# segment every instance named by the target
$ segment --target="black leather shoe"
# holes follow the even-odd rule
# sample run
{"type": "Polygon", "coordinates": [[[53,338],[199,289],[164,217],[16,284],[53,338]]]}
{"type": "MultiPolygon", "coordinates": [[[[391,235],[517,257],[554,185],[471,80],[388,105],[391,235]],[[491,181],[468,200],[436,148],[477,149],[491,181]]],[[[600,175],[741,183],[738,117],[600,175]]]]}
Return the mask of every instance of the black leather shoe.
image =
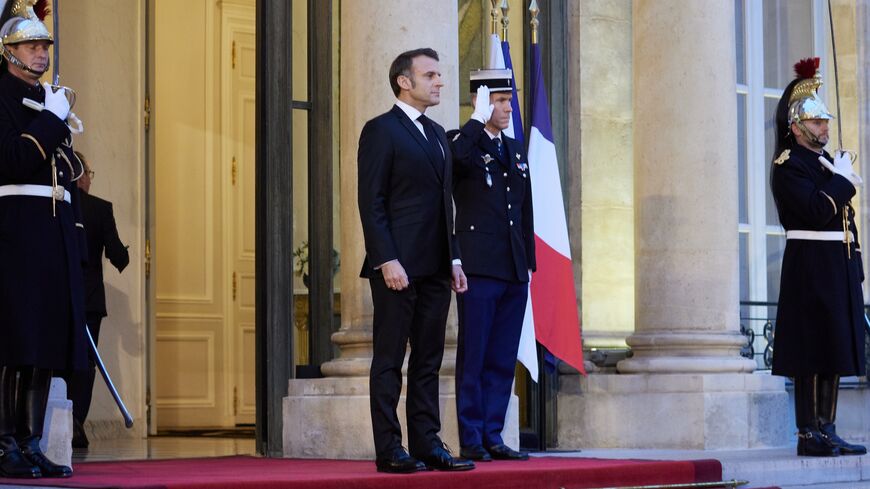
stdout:
{"type": "Polygon", "coordinates": [[[376,466],[378,472],[395,473],[411,473],[423,470],[426,470],[426,465],[422,462],[412,457],[401,447],[397,447],[385,456],[376,458],[376,466]]]}
{"type": "Polygon", "coordinates": [[[445,471],[462,471],[471,470],[475,468],[474,462],[461,458],[454,458],[445,448],[436,446],[424,457],[421,458],[429,469],[445,471]]]}
{"type": "Polygon", "coordinates": [[[834,445],[838,448],[841,455],[863,455],[867,453],[866,447],[862,445],[852,444],[845,441],[836,434],[834,423],[828,423],[821,426],[820,430],[821,434],[825,437],[834,445]]]}
{"type": "Polygon", "coordinates": [[[527,453],[514,450],[504,444],[499,444],[488,447],[488,451],[494,460],[528,460],[529,456],[527,453]]]}
{"type": "Polygon", "coordinates": [[[39,448],[40,437],[35,437],[19,443],[23,456],[32,464],[38,467],[43,477],[62,478],[67,478],[72,476],[73,472],[71,467],[56,464],[47,458],[39,448]]]}
{"type": "Polygon", "coordinates": [[[806,430],[802,429],[798,434],[797,456],[807,456],[828,457],[840,455],[840,449],[831,442],[827,437],[822,435],[819,431],[813,430],[806,430]]]}
{"type": "Polygon", "coordinates": [[[29,462],[23,455],[20,449],[7,450],[0,449],[0,477],[9,478],[40,478],[42,475],[40,469],[29,462]]]}
{"type": "Polygon", "coordinates": [[[483,462],[490,462],[493,460],[489,453],[480,445],[474,445],[476,446],[465,447],[461,447],[460,452],[460,457],[470,460],[474,461],[483,462]]]}
{"type": "Polygon", "coordinates": [[[82,423],[76,419],[74,419],[73,427],[72,448],[78,448],[87,449],[89,446],[89,440],[87,436],[82,423]]]}

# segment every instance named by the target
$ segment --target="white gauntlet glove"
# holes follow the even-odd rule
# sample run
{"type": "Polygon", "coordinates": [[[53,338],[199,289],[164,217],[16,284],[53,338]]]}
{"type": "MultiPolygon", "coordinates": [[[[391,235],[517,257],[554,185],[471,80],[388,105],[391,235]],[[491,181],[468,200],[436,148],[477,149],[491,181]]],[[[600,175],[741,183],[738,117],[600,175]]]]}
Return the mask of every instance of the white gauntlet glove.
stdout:
{"type": "Polygon", "coordinates": [[[51,86],[47,83],[42,83],[46,93],[44,105],[45,109],[53,113],[62,121],[66,121],[70,108],[69,102],[63,89],[54,92],[51,86]]]}
{"type": "Polygon", "coordinates": [[[843,151],[839,151],[834,158],[833,164],[823,156],[819,156],[820,163],[833,173],[840,175],[850,181],[855,187],[859,187],[864,183],[860,176],[855,173],[852,166],[853,161],[850,153],[843,151]]]}
{"type": "Polygon", "coordinates": [[[477,90],[477,94],[474,111],[471,118],[483,123],[486,124],[491,116],[494,109],[494,105],[490,104],[490,91],[487,85],[482,85],[477,90]]]}

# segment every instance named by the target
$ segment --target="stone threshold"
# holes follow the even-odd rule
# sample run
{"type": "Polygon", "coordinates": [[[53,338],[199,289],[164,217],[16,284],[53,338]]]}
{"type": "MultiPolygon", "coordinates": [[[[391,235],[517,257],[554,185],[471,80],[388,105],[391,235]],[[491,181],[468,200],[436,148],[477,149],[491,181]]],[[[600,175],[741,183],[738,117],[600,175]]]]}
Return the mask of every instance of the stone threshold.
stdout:
{"type": "Polygon", "coordinates": [[[859,456],[821,457],[797,457],[794,446],[738,450],[668,450],[646,449],[589,449],[578,452],[572,451],[551,451],[534,453],[533,456],[555,456],[624,459],[677,460],[716,459],[722,463],[723,471],[723,480],[748,480],[747,488],[777,486],[786,489],[870,489],[870,455],[859,456]]]}

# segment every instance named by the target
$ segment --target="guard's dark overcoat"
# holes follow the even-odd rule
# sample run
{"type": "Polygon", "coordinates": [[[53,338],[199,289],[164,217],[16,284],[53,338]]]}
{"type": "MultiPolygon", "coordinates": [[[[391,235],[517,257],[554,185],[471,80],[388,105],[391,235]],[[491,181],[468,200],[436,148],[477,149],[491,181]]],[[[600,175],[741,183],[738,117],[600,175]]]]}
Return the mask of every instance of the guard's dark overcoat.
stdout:
{"type": "MultiPolygon", "coordinates": [[[[772,189],[778,206],[780,221],[786,231],[798,230],[844,232],[844,212],[848,226],[856,240],[847,246],[843,241],[787,239],[783,258],[780,291],[774,342],[773,373],[777,375],[798,376],[817,374],[864,375],[864,334],[863,298],[861,284],[864,279],[853,211],[849,203],[857,190],[848,180],[825,169],[818,160],[819,154],[795,144],[786,155],[781,156],[773,166],[772,189]]],[[[825,151],[824,156],[831,162],[832,156],[825,151]]]]}
{"type": "Polygon", "coordinates": [[[78,204],[78,190],[73,179],[82,175],[83,167],[72,151],[69,127],[49,111],[37,111],[22,104],[24,97],[43,103],[46,94],[40,85],[31,85],[5,71],[0,76],[0,187],[22,184],[52,186],[51,156],[60,150],[66,158],[56,157],[57,183],[70,192],[70,202],[55,201],[55,216],[52,212],[52,197],[9,195],[0,197],[0,327],[0,366],[31,366],[50,369],[84,369],[87,364],[82,266],[86,259],[85,239],[78,204]]]}

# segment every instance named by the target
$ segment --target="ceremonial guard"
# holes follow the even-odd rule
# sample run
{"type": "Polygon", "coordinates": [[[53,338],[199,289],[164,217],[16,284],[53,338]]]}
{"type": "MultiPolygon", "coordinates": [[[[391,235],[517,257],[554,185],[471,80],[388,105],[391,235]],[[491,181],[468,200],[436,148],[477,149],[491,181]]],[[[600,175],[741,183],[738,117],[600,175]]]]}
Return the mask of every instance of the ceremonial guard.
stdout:
{"type": "Polygon", "coordinates": [[[34,12],[35,0],[10,0],[3,3],[0,18],[3,62],[0,66],[0,261],[0,371],[0,477],[70,477],[72,468],[54,464],[40,451],[40,446],[52,372],[58,370],[87,368],[87,361],[82,266],[86,256],[75,181],[83,175],[83,166],[73,153],[70,123],[80,131],[80,125],[69,111],[74,94],[67,89],[39,83],[39,79],[49,68],[48,48],[53,42],[52,36],[34,12]]]}
{"type": "Polygon", "coordinates": [[[823,149],[829,141],[828,124],[833,117],[817,94],[822,81],[818,72],[819,58],[802,60],[794,66],[798,77],[788,85],[778,105],[776,115],[776,149],[773,157],[771,185],[780,221],[786,232],[786,244],[783,260],[773,356],[773,374],[794,377],[796,423],[798,430],[797,454],[804,456],[831,456],[866,453],[865,447],[844,442],[835,432],[839,376],[860,376],[865,374],[863,297],[862,284],[864,277],[854,211],[850,202],[863,180],[853,171],[854,153],[839,151],[833,156],[823,149]]]}
{"type": "Polygon", "coordinates": [[[535,268],[535,256],[530,175],[525,152],[520,143],[503,133],[511,121],[512,70],[479,70],[471,74],[470,86],[475,110],[468,122],[459,130],[448,133],[454,160],[454,199],[457,211],[455,229],[468,282],[468,292],[457,296],[459,327],[456,379],[457,407],[461,456],[478,461],[489,461],[493,459],[526,460],[528,455],[505,446],[501,435],[511,392],[531,273],[535,268]]]}

